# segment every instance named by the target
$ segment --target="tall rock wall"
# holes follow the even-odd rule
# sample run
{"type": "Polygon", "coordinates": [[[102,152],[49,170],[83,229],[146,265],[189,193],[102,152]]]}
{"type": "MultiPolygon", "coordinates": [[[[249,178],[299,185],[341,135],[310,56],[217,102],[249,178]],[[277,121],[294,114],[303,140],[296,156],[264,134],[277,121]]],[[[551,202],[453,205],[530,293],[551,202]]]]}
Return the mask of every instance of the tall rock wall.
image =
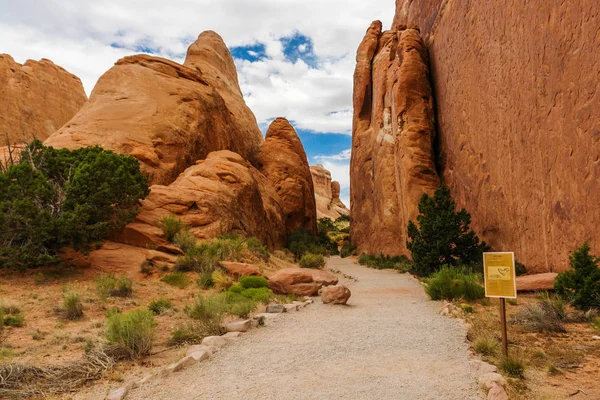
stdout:
{"type": "Polygon", "coordinates": [[[383,32],[381,23],[377,21],[370,26],[357,52],[357,64],[354,76],[354,110],[351,167],[351,236],[353,244],[362,252],[392,254],[406,253],[407,225],[408,221],[416,218],[420,198],[424,192],[431,193],[440,185],[434,164],[433,147],[435,135],[432,93],[429,78],[427,51],[417,29],[413,27],[398,26],[391,30],[383,32]]]}
{"type": "Polygon", "coordinates": [[[14,145],[25,142],[31,142],[34,138],[43,141],[60,128],[75,115],[87,100],[82,84],[79,78],[56,65],[52,61],[45,59],[38,61],[29,60],[22,65],[18,63],[8,54],[0,54],[0,147],[10,144],[14,145]]]}
{"type": "Polygon", "coordinates": [[[257,166],[276,190],[281,199],[287,234],[298,228],[305,228],[316,234],[317,230],[316,211],[314,188],[309,165],[304,148],[296,132],[290,123],[285,118],[277,118],[272,122],[267,131],[265,141],[256,159],[257,166]]]}
{"type": "Polygon", "coordinates": [[[319,164],[310,167],[315,195],[317,214],[317,219],[328,218],[335,220],[342,216],[349,216],[349,211],[339,197],[340,195],[340,184],[336,181],[332,181],[331,173],[321,165],[319,164]]]}
{"type": "Polygon", "coordinates": [[[98,145],[122,154],[128,154],[137,158],[151,183],[167,185],[175,180],[181,172],[213,151],[228,150],[238,153],[246,160],[250,160],[256,155],[263,140],[254,115],[246,105],[239,87],[234,63],[230,53],[220,36],[213,32],[208,31],[201,34],[196,42],[190,46],[184,65],[160,58],[144,55],[137,55],[123,58],[99,79],[87,103],[68,124],[49,138],[45,144],[55,147],[77,148],[98,145]]]}
{"type": "Polygon", "coordinates": [[[596,255],[600,253],[600,66],[600,2],[593,0],[507,2],[503,0],[398,0],[394,27],[409,23],[419,26],[428,46],[436,100],[440,149],[439,165],[458,205],[471,212],[473,228],[496,250],[514,251],[517,259],[531,271],[560,271],[568,268],[568,254],[587,239],[596,255]]]}

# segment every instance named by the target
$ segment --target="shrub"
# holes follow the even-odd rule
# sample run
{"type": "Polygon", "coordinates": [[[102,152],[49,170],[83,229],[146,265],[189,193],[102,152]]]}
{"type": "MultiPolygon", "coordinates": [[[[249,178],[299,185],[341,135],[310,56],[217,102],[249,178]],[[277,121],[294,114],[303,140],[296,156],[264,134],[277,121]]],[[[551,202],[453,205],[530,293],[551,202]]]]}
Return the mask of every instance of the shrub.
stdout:
{"type": "Polygon", "coordinates": [[[412,263],[404,256],[396,256],[392,257],[383,255],[384,254],[376,255],[370,255],[363,253],[359,258],[359,264],[364,265],[370,268],[381,269],[395,269],[402,273],[410,271],[412,268],[412,263]]]}
{"type": "Polygon", "coordinates": [[[199,272],[208,271],[212,272],[216,269],[220,261],[228,260],[229,261],[240,261],[242,252],[245,247],[245,243],[242,238],[237,237],[234,239],[227,239],[219,238],[203,242],[192,248],[184,255],[179,257],[176,264],[179,271],[195,271],[199,272]]]}
{"type": "Polygon", "coordinates": [[[230,305],[229,312],[231,314],[241,318],[247,318],[250,313],[256,308],[256,303],[251,300],[247,299],[244,301],[237,301],[230,305]]]}
{"type": "Polygon", "coordinates": [[[526,325],[530,327],[535,331],[540,332],[566,332],[563,323],[566,319],[567,313],[566,304],[563,300],[556,296],[552,297],[547,292],[543,292],[537,297],[541,300],[536,304],[528,305],[520,309],[515,317],[515,321],[526,325]]]}
{"type": "Polygon", "coordinates": [[[300,261],[300,268],[309,268],[318,269],[323,268],[326,264],[325,258],[321,255],[315,254],[309,254],[311,253],[303,255],[300,261]]]}
{"type": "Polygon", "coordinates": [[[415,264],[414,272],[422,276],[428,276],[438,270],[445,264],[450,266],[480,264],[482,257],[482,252],[488,247],[484,242],[480,244],[479,239],[474,231],[470,229],[470,215],[465,209],[455,212],[455,203],[452,199],[448,188],[444,186],[436,190],[433,197],[423,193],[419,205],[419,214],[417,218],[418,226],[411,220],[408,225],[408,236],[407,247],[411,253],[415,264]]]}
{"type": "Polygon", "coordinates": [[[498,341],[492,338],[482,337],[475,340],[473,344],[473,347],[476,352],[484,356],[492,356],[497,354],[500,349],[500,345],[498,341]]]}
{"type": "Polygon", "coordinates": [[[241,295],[259,303],[268,303],[273,296],[273,292],[269,289],[264,287],[262,288],[252,288],[241,291],[241,295]]]}
{"type": "Polygon", "coordinates": [[[4,326],[17,327],[23,327],[25,324],[25,317],[23,313],[16,313],[14,314],[5,314],[4,317],[3,322],[4,320],[4,326]]]}
{"type": "Polygon", "coordinates": [[[292,252],[296,261],[301,259],[303,255],[308,253],[324,255],[329,254],[338,254],[337,243],[330,239],[327,233],[322,231],[316,236],[313,235],[311,231],[305,228],[300,228],[291,232],[286,239],[286,248],[292,252]]]}
{"type": "Polygon", "coordinates": [[[164,313],[173,309],[173,303],[168,299],[162,298],[164,297],[160,297],[155,299],[154,299],[149,303],[148,308],[154,315],[159,315],[164,314],[164,313]]]}
{"type": "Polygon", "coordinates": [[[83,305],[81,301],[81,297],[79,293],[72,290],[68,290],[63,293],[63,307],[65,311],[65,317],[70,320],[77,320],[83,317],[83,305]]]}
{"type": "Polygon", "coordinates": [[[138,309],[123,314],[115,313],[109,316],[107,320],[107,338],[109,342],[118,346],[123,350],[127,352],[132,359],[136,359],[146,355],[150,354],[154,340],[156,323],[153,318],[152,313],[148,310],[138,309]]]}
{"type": "Polygon", "coordinates": [[[185,224],[180,218],[173,214],[164,217],[158,221],[158,225],[163,231],[166,237],[169,242],[173,242],[177,234],[178,234],[187,227],[185,224]]]}
{"type": "Polygon", "coordinates": [[[524,379],[524,374],[526,367],[526,362],[524,358],[518,354],[511,353],[506,357],[502,357],[499,362],[499,368],[504,372],[514,378],[524,379]]]}
{"type": "Polygon", "coordinates": [[[180,345],[187,344],[199,343],[204,337],[201,332],[201,329],[196,322],[189,322],[184,324],[177,326],[173,332],[171,332],[171,337],[169,341],[169,345],[174,346],[180,345]]]}
{"type": "Polygon", "coordinates": [[[147,182],[139,167],[139,162],[133,157],[120,155],[97,147],[70,150],[47,147],[37,140],[24,149],[19,163],[8,167],[5,172],[0,172],[0,266],[15,266],[22,269],[59,262],[58,250],[67,246],[87,252],[91,245],[108,237],[110,233],[120,230],[136,216],[138,201],[149,193],[147,182]]]}
{"type": "Polygon", "coordinates": [[[160,280],[170,285],[178,288],[183,289],[189,286],[191,282],[190,278],[184,273],[180,272],[176,272],[164,276],[160,280]]]}
{"type": "Polygon", "coordinates": [[[228,290],[228,292],[233,293],[241,294],[245,289],[241,286],[238,284],[233,284],[228,290]]]}
{"type": "Polygon", "coordinates": [[[554,287],[557,293],[561,296],[570,300],[574,307],[580,310],[585,310],[591,308],[600,309],[600,267],[599,269],[600,258],[590,254],[590,247],[586,241],[580,248],[576,249],[574,253],[570,256],[570,264],[573,269],[559,274],[555,282],[554,287]]]}
{"type": "Polygon", "coordinates": [[[243,277],[239,279],[239,283],[241,287],[245,289],[256,288],[267,288],[268,286],[268,280],[262,277],[252,276],[246,276],[248,277],[243,277]]]}
{"type": "Polygon", "coordinates": [[[353,246],[351,245],[349,241],[344,241],[342,245],[342,247],[340,253],[341,258],[346,258],[350,256],[354,255],[357,249],[353,246]]]}
{"type": "Polygon", "coordinates": [[[208,289],[212,287],[214,287],[215,283],[213,279],[212,278],[212,272],[210,271],[203,271],[198,279],[197,283],[200,288],[204,289],[208,289]]]}
{"type": "Polygon", "coordinates": [[[100,276],[95,279],[96,291],[97,294],[101,300],[106,300],[109,296],[116,297],[126,297],[131,296],[133,289],[132,287],[133,283],[131,279],[122,276],[118,277],[111,273],[107,273],[100,276]]]}
{"type": "Polygon", "coordinates": [[[527,273],[527,269],[525,265],[519,262],[515,262],[515,270],[516,276],[519,276],[524,275],[527,273]]]}
{"type": "Polygon", "coordinates": [[[440,300],[444,299],[448,300],[463,299],[466,301],[471,301],[482,298],[486,295],[484,289],[480,284],[481,279],[479,275],[474,273],[469,272],[465,267],[454,267],[444,266],[438,271],[425,280],[425,291],[432,300],[440,300]]]}
{"type": "Polygon", "coordinates": [[[151,261],[146,259],[146,260],[143,261],[140,266],[140,272],[141,272],[146,275],[151,275],[153,272],[153,265],[151,261]]]}
{"type": "Polygon", "coordinates": [[[269,261],[270,257],[270,253],[268,247],[264,245],[255,237],[250,238],[245,241],[249,251],[253,253],[257,257],[267,262],[269,261]]]}
{"type": "Polygon", "coordinates": [[[185,252],[187,252],[191,249],[195,247],[197,243],[197,239],[193,236],[189,230],[183,230],[175,234],[173,241],[175,245],[185,252]]]}
{"type": "Polygon", "coordinates": [[[212,281],[214,282],[214,286],[216,289],[220,291],[228,289],[229,287],[233,285],[233,281],[232,278],[223,272],[219,270],[212,272],[212,281]]]}
{"type": "Polygon", "coordinates": [[[205,297],[201,296],[197,297],[192,305],[185,308],[185,310],[189,317],[198,321],[199,327],[204,335],[219,335],[222,333],[222,329],[221,325],[224,317],[229,308],[225,296],[221,295],[216,296],[209,296],[205,297]]]}

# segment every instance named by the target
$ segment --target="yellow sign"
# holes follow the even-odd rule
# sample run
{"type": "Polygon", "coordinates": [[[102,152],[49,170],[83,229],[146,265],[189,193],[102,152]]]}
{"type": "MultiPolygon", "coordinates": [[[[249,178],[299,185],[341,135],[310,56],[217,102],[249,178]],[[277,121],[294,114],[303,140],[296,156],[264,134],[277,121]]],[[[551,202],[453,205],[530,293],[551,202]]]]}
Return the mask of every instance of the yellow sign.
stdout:
{"type": "Polygon", "coordinates": [[[485,290],[486,297],[503,298],[517,298],[516,285],[516,279],[514,257],[514,253],[510,252],[487,252],[483,254],[485,290]]]}

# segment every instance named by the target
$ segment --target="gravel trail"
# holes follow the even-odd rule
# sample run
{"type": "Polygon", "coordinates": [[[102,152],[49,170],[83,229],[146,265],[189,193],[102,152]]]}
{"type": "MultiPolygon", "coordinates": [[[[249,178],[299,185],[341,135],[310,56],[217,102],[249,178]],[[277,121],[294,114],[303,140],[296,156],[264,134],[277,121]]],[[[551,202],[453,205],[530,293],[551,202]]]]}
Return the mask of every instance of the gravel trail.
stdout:
{"type": "Polygon", "coordinates": [[[428,301],[420,285],[414,278],[391,271],[379,271],[356,265],[350,259],[330,258],[327,266],[358,278],[357,282],[339,279],[353,291],[348,306],[323,305],[317,297],[315,303],[298,312],[289,313],[274,321],[267,321],[267,327],[252,330],[216,353],[212,358],[165,378],[159,378],[129,393],[127,400],[248,399],[400,399],[463,400],[480,398],[474,377],[470,375],[465,330],[460,321],[440,316],[438,303],[428,301]]]}

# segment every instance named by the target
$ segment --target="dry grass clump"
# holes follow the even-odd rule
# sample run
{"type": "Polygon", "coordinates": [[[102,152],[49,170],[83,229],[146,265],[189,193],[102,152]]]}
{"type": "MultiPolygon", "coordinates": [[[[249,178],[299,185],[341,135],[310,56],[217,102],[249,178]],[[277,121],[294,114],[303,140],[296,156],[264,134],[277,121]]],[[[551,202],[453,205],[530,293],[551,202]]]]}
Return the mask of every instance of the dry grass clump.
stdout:
{"type": "Polygon", "coordinates": [[[521,379],[525,379],[525,371],[527,363],[526,359],[519,353],[513,352],[509,353],[507,357],[502,357],[499,361],[498,367],[504,372],[511,377],[521,379]]]}
{"type": "Polygon", "coordinates": [[[118,360],[123,359],[126,355],[118,348],[114,346],[105,346],[105,347],[91,351],[79,360],[62,365],[49,367],[42,367],[18,364],[7,364],[0,366],[0,399],[24,399],[36,396],[43,397],[72,391],[90,382],[101,378],[102,374],[113,367],[118,360]]]}
{"type": "Polygon", "coordinates": [[[543,292],[538,295],[539,303],[527,305],[520,310],[514,318],[513,322],[525,325],[537,332],[553,332],[566,333],[564,322],[568,322],[568,303],[559,297],[550,295],[546,292],[543,292]]]}
{"type": "Polygon", "coordinates": [[[80,294],[76,291],[68,289],[63,294],[63,307],[66,319],[71,320],[77,320],[83,318],[83,306],[80,294]]]}
{"type": "Polygon", "coordinates": [[[484,356],[493,356],[498,354],[500,349],[500,344],[496,339],[489,337],[480,337],[473,342],[473,347],[476,352],[484,356]]]}
{"type": "Polygon", "coordinates": [[[130,358],[137,359],[144,356],[149,355],[154,341],[156,324],[151,311],[142,309],[138,309],[125,313],[114,313],[109,316],[107,320],[107,340],[128,354],[130,358]]]}
{"type": "Polygon", "coordinates": [[[122,276],[118,276],[108,273],[100,276],[95,279],[96,288],[96,292],[99,298],[104,301],[110,296],[115,297],[130,297],[133,291],[133,283],[131,279],[122,276]]]}

